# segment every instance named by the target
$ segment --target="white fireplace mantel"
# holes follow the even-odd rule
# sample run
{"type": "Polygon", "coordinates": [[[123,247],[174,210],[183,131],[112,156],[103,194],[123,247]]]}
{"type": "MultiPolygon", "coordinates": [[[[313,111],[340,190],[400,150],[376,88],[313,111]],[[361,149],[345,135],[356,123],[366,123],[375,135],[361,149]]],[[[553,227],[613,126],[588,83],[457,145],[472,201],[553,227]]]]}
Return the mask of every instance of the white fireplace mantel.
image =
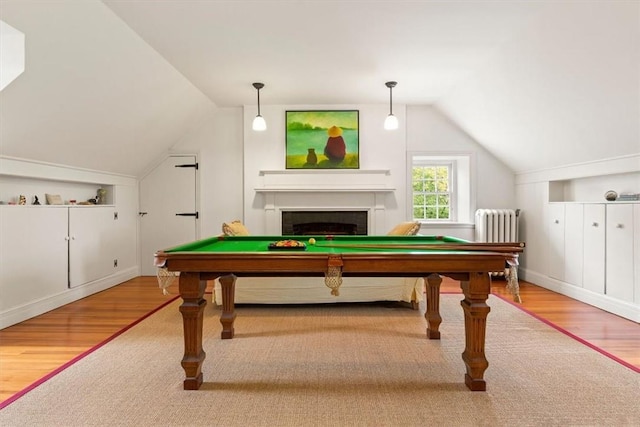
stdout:
{"type": "Polygon", "coordinates": [[[265,228],[268,234],[281,234],[281,212],[289,210],[366,210],[368,214],[369,228],[372,234],[379,234],[385,227],[385,212],[395,190],[390,184],[392,182],[390,170],[353,170],[347,169],[297,170],[260,170],[261,181],[255,188],[256,195],[261,195],[264,210],[265,228]]]}
{"type": "Polygon", "coordinates": [[[379,192],[383,193],[395,191],[395,188],[388,186],[390,171],[386,170],[319,169],[297,169],[293,170],[263,170],[259,172],[262,179],[262,185],[254,189],[258,193],[325,192],[379,192]]]}

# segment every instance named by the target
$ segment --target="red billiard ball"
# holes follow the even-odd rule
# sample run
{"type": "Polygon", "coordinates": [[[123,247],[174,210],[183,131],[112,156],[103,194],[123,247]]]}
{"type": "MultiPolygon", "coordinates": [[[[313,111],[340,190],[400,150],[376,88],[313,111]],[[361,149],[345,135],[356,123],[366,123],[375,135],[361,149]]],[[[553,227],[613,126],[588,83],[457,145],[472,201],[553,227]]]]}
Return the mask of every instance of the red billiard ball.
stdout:
{"type": "Polygon", "coordinates": [[[330,241],[333,240],[334,236],[332,235],[327,235],[326,238],[326,240],[330,241]]]}

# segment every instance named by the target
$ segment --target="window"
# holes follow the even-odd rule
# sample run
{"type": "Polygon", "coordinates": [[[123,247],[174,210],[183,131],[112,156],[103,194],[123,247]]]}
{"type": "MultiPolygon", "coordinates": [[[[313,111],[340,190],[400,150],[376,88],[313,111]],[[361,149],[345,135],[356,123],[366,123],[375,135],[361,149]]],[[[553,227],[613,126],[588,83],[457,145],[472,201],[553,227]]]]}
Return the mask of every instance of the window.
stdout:
{"type": "Polygon", "coordinates": [[[412,192],[413,218],[416,220],[451,220],[452,180],[452,164],[414,164],[412,170],[412,192]]]}
{"type": "Polygon", "coordinates": [[[407,158],[408,162],[407,167],[408,209],[414,220],[429,223],[447,222],[452,223],[473,223],[474,198],[472,190],[472,169],[474,162],[473,153],[443,153],[409,152],[407,158]]]}

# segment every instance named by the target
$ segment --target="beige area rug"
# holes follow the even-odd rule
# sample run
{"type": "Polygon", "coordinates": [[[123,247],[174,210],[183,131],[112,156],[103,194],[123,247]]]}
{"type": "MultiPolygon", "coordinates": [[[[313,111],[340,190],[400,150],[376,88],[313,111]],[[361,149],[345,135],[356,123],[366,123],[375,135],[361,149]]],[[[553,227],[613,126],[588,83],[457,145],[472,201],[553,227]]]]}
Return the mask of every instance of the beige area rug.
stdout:
{"type": "Polygon", "coordinates": [[[182,356],[182,324],[176,301],[7,406],[0,413],[0,426],[103,426],[114,425],[139,426],[199,425],[218,426],[407,426],[430,425],[463,426],[640,426],[640,375],[495,297],[491,297],[486,351],[490,366],[486,373],[487,392],[470,392],[463,383],[464,366],[460,355],[464,347],[461,295],[443,295],[441,307],[443,318],[441,341],[425,339],[425,321],[420,312],[382,305],[261,306],[239,307],[234,340],[220,340],[219,310],[210,305],[206,306],[204,384],[200,391],[182,391],[183,371],[179,363],[182,356]]]}

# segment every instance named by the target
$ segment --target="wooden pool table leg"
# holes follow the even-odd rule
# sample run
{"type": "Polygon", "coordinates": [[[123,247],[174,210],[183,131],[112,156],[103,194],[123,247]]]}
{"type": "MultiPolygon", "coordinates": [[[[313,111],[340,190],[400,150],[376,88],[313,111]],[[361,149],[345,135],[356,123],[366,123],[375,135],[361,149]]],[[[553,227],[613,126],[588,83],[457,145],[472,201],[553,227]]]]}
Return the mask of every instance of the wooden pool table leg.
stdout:
{"type": "Polygon", "coordinates": [[[221,285],[222,295],[222,313],[220,317],[220,321],[222,325],[221,339],[232,339],[234,335],[234,321],[236,317],[235,308],[235,289],[236,275],[231,274],[220,277],[219,280],[221,285]]]}
{"type": "Polygon", "coordinates": [[[482,376],[489,365],[485,355],[486,319],[490,309],[486,302],[490,289],[490,276],[485,272],[471,272],[468,281],[460,282],[465,298],[460,302],[464,312],[465,328],[465,339],[466,343],[462,358],[466,366],[465,383],[471,391],[486,391],[486,383],[482,376]]]}
{"type": "Polygon", "coordinates": [[[179,291],[183,301],[179,309],[183,316],[184,344],[185,348],[183,358],[181,363],[186,375],[184,382],[184,390],[198,390],[203,382],[202,365],[206,355],[202,347],[203,319],[204,308],[207,304],[204,298],[204,293],[206,286],[206,280],[200,280],[199,273],[181,273],[179,280],[179,291]]]}
{"type": "Polygon", "coordinates": [[[442,277],[437,274],[431,274],[425,278],[426,290],[426,307],[425,318],[428,324],[426,332],[428,339],[440,339],[439,325],[441,324],[442,318],[439,312],[440,292],[440,286],[442,282],[442,277]]]}

